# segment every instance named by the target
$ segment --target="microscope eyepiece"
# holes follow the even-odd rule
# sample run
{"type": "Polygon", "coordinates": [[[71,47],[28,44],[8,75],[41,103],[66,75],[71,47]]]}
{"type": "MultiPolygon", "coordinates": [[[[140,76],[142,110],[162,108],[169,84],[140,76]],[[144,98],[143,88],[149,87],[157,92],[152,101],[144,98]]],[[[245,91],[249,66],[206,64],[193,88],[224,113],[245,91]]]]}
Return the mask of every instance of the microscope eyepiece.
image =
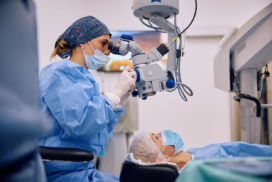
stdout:
{"type": "Polygon", "coordinates": [[[120,54],[119,49],[120,51],[120,43],[116,42],[109,42],[109,47],[107,48],[111,51],[110,52],[114,54],[118,54],[119,55],[120,54]]]}

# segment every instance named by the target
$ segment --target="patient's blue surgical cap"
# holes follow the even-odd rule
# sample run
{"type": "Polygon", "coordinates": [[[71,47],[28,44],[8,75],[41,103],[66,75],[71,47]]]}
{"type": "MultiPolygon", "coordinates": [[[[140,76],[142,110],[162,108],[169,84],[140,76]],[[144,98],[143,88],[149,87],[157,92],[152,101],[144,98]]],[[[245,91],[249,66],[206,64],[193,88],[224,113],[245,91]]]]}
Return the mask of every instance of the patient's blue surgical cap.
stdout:
{"type": "MultiPolygon", "coordinates": [[[[65,31],[59,38],[59,39],[63,39],[69,44],[70,48],[68,55],[69,54],[70,54],[72,49],[76,48],[79,45],[98,37],[102,35],[106,35],[107,34],[111,35],[110,32],[104,23],[103,23],[94,17],[90,16],[86,16],[86,17],[81,18],[75,22],[65,30],[65,31]]],[[[57,45],[58,40],[55,45],[55,48],[57,45]]],[[[69,56],[64,56],[67,57],[69,56]]]]}

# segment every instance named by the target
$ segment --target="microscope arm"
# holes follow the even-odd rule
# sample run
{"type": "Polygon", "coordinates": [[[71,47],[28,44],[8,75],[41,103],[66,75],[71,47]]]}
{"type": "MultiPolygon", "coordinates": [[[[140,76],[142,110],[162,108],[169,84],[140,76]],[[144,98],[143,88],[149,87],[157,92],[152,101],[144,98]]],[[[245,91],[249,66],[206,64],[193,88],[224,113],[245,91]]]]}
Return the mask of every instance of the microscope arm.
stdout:
{"type": "MultiPolygon", "coordinates": [[[[168,42],[171,43],[173,38],[177,35],[174,25],[166,19],[162,17],[155,15],[150,18],[150,21],[159,27],[166,32],[167,32],[168,36],[168,42]]],[[[169,71],[174,75],[175,65],[176,53],[176,49],[175,44],[169,44],[168,47],[169,51],[168,55],[167,66],[166,70],[169,71]]]]}

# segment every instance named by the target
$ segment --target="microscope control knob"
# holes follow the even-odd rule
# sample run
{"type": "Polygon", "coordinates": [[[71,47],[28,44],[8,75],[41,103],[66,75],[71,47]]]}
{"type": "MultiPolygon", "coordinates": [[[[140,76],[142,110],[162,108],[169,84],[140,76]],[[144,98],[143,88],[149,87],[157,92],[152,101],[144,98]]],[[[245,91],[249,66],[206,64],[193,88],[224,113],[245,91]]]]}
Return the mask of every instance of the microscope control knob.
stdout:
{"type": "Polygon", "coordinates": [[[147,95],[145,94],[142,95],[142,100],[146,100],[147,99],[147,95]]]}
{"type": "Polygon", "coordinates": [[[137,76],[136,80],[136,83],[140,81],[140,74],[138,69],[136,68],[134,70],[136,73],[136,78],[137,76]]]}
{"type": "Polygon", "coordinates": [[[122,39],[124,39],[128,40],[133,41],[133,37],[131,35],[123,34],[119,37],[122,39]]]}
{"type": "Polygon", "coordinates": [[[166,83],[166,86],[169,88],[173,88],[175,85],[175,81],[172,79],[168,79],[166,83]]]}
{"type": "Polygon", "coordinates": [[[133,91],[132,94],[133,97],[137,97],[138,95],[138,91],[133,91]]]}

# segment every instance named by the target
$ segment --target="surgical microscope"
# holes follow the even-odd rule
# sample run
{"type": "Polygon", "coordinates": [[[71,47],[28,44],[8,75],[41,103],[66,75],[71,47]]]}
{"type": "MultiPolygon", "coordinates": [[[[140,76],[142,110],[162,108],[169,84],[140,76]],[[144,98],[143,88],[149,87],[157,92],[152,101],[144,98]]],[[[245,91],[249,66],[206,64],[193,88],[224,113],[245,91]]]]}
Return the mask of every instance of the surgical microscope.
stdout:
{"type": "Polygon", "coordinates": [[[162,43],[157,48],[153,48],[146,54],[137,43],[133,39],[130,35],[122,35],[118,41],[119,42],[110,42],[109,48],[112,54],[125,55],[129,52],[131,52],[131,59],[133,63],[134,69],[137,75],[136,85],[136,89],[133,91],[132,96],[142,98],[144,101],[148,97],[154,95],[158,92],[166,90],[166,91],[171,92],[175,90],[178,90],[180,96],[184,101],[188,100],[186,95],[190,96],[194,95],[189,86],[188,86],[182,82],[180,68],[180,59],[183,54],[182,49],[182,35],[192,24],[195,18],[197,10],[197,1],[195,0],[195,9],[193,17],[190,23],[181,31],[177,26],[176,17],[179,12],[179,0],[133,0],[133,14],[146,26],[160,32],[168,34],[168,44],[166,45],[162,43]],[[160,61],[164,55],[168,54],[168,59],[166,68],[160,61]],[[174,17],[174,24],[167,20],[171,17],[174,17]]]}

